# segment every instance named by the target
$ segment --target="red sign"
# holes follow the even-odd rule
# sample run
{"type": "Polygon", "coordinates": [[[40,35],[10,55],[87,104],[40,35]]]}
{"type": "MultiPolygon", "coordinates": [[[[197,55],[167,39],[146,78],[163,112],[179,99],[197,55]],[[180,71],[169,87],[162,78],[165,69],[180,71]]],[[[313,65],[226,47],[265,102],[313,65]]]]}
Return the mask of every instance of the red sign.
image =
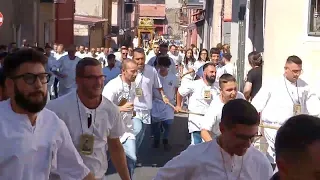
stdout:
{"type": "Polygon", "coordinates": [[[0,11],[0,26],[2,26],[4,18],[2,13],[0,11]]]}

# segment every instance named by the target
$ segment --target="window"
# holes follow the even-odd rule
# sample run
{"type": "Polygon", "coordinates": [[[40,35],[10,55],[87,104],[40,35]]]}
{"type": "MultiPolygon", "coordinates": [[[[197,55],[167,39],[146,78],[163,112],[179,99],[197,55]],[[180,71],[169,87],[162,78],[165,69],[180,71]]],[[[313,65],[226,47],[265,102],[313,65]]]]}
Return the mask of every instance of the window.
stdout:
{"type": "Polygon", "coordinates": [[[308,31],[309,35],[318,36],[320,36],[320,0],[310,0],[309,18],[309,24],[308,31]]]}

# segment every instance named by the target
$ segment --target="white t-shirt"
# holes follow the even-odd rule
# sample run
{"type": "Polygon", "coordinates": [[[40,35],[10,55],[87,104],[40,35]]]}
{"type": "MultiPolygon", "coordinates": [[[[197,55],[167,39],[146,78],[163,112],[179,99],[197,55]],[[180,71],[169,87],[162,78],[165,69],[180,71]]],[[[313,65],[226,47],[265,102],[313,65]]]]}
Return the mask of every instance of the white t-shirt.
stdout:
{"type": "Polygon", "coordinates": [[[195,66],[195,63],[189,62],[187,63],[189,64],[185,64],[184,60],[183,62],[182,60],[183,70],[183,74],[187,73],[188,71],[189,73],[189,69],[193,69],[195,71],[192,73],[190,73],[182,77],[190,80],[193,80],[195,78],[195,74],[196,70],[194,64],[195,66]]]}
{"type": "Polygon", "coordinates": [[[74,146],[78,147],[80,142],[80,135],[85,134],[94,135],[94,142],[93,153],[90,155],[84,155],[80,154],[85,164],[95,176],[97,179],[103,178],[106,171],[108,167],[108,157],[107,159],[108,143],[107,138],[118,138],[124,134],[125,130],[124,125],[121,119],[118,107],[106,98],[102,96],[102,100],[99,106],[95,110],[86,108],[80,100],[77,95],[75,90],[70,93],[57,99],[50,101],[47,107],[57,114],[66,124],[70,132],[74,146]],[[92,124],[88,129],[88,116],[90,113],[92,116],[92,124]]]}
{"type": "Polygon", "coordinates": [[[203,66],[205,63],[204,61],[196,60],[194,64],[195,73],[196,72],[197,72],[199,68],[203,66]]]}
{"type": "MultiPolygon", "coordinates": [[[[204,114],[207,112],[207,108],[208,108],[213,98],[219,93],[219,89],[217,89],[214,85],[210,86],[204,83],[203,79],[198,79],[200,80],[193,81],[189,83],[183,83],[178,90],[180,94],[184,97],[188,95],[190,95],[189,100],[188,109],[192,112],[204,114]],[[206,92],[210,92],[211,97],[207,98],[205,98],[205,96],[206,92]]],[[[189,120],[188,124],[189,132],[190,133],[197,131],[201,131],[201,126],[202,116],[193,114],[189,114],[189,120]]]]}
{"type": "Polygon", "coordinates": [[[206,180],[210,179],[215,180],[226,180],[230,179],[237,180],[239,175],[239,180],[270,180],[273,174],[273,170],[266,156],[252,146],[250,146],[244,156],[239,156],[235,155],[232,157],[219,146],[216,140],[213,140],[209,142],[199,144],[195,146],[190,146],[179,155],[168,162],[164,167],[160,168],[154,180],[173,180],[177,179],[190,180],[206,180]]]}
{"type": "Polygon", "coordinates": [[[149,124],[151,123],[150,114],[149,115],[151,108],[152,110],[152,104],[153,88],[157,89],[162,87],[157,71],[152,67],[146,64],[144,68],[143,72],[138,73],[138,74],[135,81],[136,85],[136,88],[141,88],[142,90],[142,96],[136,96],[135,100],[134,101],[134,108],[136,112],[136,117],[137,117],[142,119],[144,123],[149,124]],[[147,118],[142,118],[145,117],[147,118]]]}
{"type": "Polygon", "coordinates": [[[182,57],[179,55],[181,54],[175,55],[170,52],[168,52],[169,57],[174,61],[175,65],[180,65],[182,61],[182,57]]]}
{"type": "Polygon", "coordinates": [[[56,114],[46,108],[38,113],[35,126],[32,126],[27,115],[18,114],[13,111],[10,104],[10,100],[0,102],[0,142],[2,145],[0,148],[0,179],[7,180],[11,179],[16,180],[42,180],[49,179],[50,172],[54,171],[59,174],[62,179],[83,179],[90,171],[84,164],[79,154],[73,144],[68,129],[63,121],[58,118],[56,114]]]}
{"type": "Polygon", "coordinates": [[[54,65],[52,69],[54,70],[52,71],[57,71],[61,74],[67,75],[67,77],[63,78],[59,78],[59,85],[61,85],[65,87],[66,88],[72,88],[76,87],[75,76],[76,78],[76,66],[77,64],[80,60],[80,58],[76,56],[74,60],[70,60],[69,56],[67,55],[61,57],[54,65]]]}
{"type": "MultiPolygon", "coordinates": [[[[105,86],[102,95],[118,106],[120,103],[122,99],[126,99],[129,102],[133,103],[135,96],[135,85],[134,81],[130,86],[127,83],[122,81],[121,76],[121,74],[114,79],[112,80],[105,86]]],[[[125,125],[125,133],[121,136],[120,140],[123,144],[127,139],[135,139],[135,136],[133,132],[133,124],[132,119],[133,113],[131,112],[120,112],[121,114],[122,120],[125,125]]]]}
{"type": "Polygon", "coordinates": [[[229,63],[223,66],[225,73],[227,73],[233,75],[235,77],[236,77],[235,74],[235,68],[233,64],[231,63],[229,63]]]}
{"type": "Polygon", "coordinates": [[[82,53],[79,51],[74,54],[81,59],[86,58],[84,57],[88,57],[88,54],[84,52],[82,53]]]}
{"type": "MultiPolygon", "coordinates": [[[[217,95],[217,97],[213,98],[212,102],[211,102],[209,107],[206,112],[203,120],[201,123],[201,129],[204,129],[210,131],[213,135],[213,137],[218,136],[221,134],[219,127],[219,123],[221,122],[222,109],[223,109],[224,104],[221,100],[220,95],[217,95]]],[[[237,99],[245,99],[244,95],[240,92],[238,92],[236,98],[237,99]]]]}
{"type": "MultiPolygon", "coordinates": [[[[170,106],[169,105],[164,103],[162,99],[162,97],[158,89],[154,89],[153,92],[153,103],[152,107],[151,114],[155,121],[172,120],[174,117],[174,109],[170,106]]],[[[178,81],[175,75],[171,73],[168,74],[168,75],[164,77],[159,74],[159,78],[162,85],[163,91],[164,89],[164,94],[166,95],[170,102],[170,103],[174,105],[175,103],[176,88],[179,86],[178,81]]]]}

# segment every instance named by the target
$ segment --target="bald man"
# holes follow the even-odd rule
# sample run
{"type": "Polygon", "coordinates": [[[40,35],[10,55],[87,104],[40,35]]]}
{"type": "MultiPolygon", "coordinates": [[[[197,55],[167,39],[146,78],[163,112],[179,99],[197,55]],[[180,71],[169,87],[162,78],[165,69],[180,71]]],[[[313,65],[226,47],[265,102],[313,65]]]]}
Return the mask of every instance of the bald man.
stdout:
{"type": "Polygon", "coordinates": [[[123,60],[121,73],[119,76],[112,80],[105,86],[102,94],[111,101],[115,104],[119,106],[119,109],[121,113],[122,119],[126,127],[125,133],[121,136],[120,140],[123,145],[127,158],[127,163],[129,172],[132,180],[137,158],[136,155],[136,147],[135,136],[133,132],[133,121],[132,123],[133,109],[134,108],[133,104],[135,96],[135,80],[138,72],[138,68],[136,62],[129,59],[123,60]]]}

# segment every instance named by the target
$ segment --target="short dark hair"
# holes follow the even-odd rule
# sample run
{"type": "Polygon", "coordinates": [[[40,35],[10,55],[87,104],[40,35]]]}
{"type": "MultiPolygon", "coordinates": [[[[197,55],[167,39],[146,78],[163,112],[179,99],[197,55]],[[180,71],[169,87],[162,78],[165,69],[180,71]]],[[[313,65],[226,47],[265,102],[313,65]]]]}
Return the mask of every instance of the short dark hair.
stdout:
{"type": "Polygon", "coordinates": [[[171,63],[171,60],[168,55],[160,55],[157,57],[157,61],[158,65],[166,67],[170,67],[171,63]]]}
{"type": "Polygon", "coordinates": [[[86,57],[82,59],[77,63],[76,68],[76,77],[80,77],[84,75],[85,67],[90,66],[101,66],[101,64],[97,59],[89,57],[86,57]]]}
{"type": "Polygon", "coordinates": [[[320,140],[320,118],[312,116],[306,115],[299,115],[290,118],[280,127],[277,133],[275,141],[275,151],[277,160],[280,157],[288,161],[293,161],[300,162],[301,158],[306,156],[305,154],[309,146],[315,142],[320,140]]]}
{"type": "Polygon", "coordinates": [[[142,54],[146,55],[145,54],[145,52],[143,48],[135,48],[133,51],[133,57],[135,52],[142,54]]]}
{"type": "Polygon", "coordinates": [[[206,67],[213,66],[215,67],[216,65],[212,62],[207,62],[209,63],[205,63],[203,66],[203,71],[204,71],[208,68],[206,67]]]}
{"type": "Polygon", "coordinates": [[[210,55],[214,54],[218,54],[219,55],[220,54],[220,50],[217,48],[211,48],[210,51],[210,55]]]}
{"type": "Polygon", "coordinates": [[[176,45],[172,44],[168,47],[171,49],[173,47],[178,47],[176,45]]]}
{"type": "Polygon", "coordinates": [[[243,99],[234,99],[236,100],[231,100],[225,104],[222,110],[221,121],[221,123],[225,125],[226,127],[231,128],[236,125],[239,124],[252,126],[255,125],[259,126],[260,119],[257,111],[253,105],[249,102],[243,99]]]}
{"type": "Polygon", "coordinates": [[[289,56],[286,61],[286,63],[290,63],[288,64],[293,63],[298,65],[302,65],[302,61],[298,56],[294,55],[290,56],[289,56]]]}
{"type": "Polygon", "coordinates": [[[158,46],[164,48],[168,48],[168,44],[166,43],[162,43],[158,46]]]}
{"type": "Polygon", "coordinates": [[[4,73],[6,77],[11,77],[15,75],[16,71],[22,64],[27,63],[39,63],[43,65],[45,67],[46,64],[48,59],[47,58],[44,54],[38,51],[31,48],[23,48],[21,49],[8,55],[4,60],[3,67],[4,73]]]}
{"type": "Polygon", "coordinates": [[[229,82],[236,82],[236,81],[235,77],[230,74],[226,73],[222,75],[219,79],[219,87],[222,88],[223,84],[225,84],[229,82]]]}
{"type": "Polygon", "coordinates": [[[230,53],[225,53],[224,52],[223,57],[229,61],[231,60],[232,56],[230,53]]]}
{"type": "Polygon", "coordinates": [[[117,57],[113,54],[109,54],[107,57],[107,60],[115,59],[117,57]]]}

